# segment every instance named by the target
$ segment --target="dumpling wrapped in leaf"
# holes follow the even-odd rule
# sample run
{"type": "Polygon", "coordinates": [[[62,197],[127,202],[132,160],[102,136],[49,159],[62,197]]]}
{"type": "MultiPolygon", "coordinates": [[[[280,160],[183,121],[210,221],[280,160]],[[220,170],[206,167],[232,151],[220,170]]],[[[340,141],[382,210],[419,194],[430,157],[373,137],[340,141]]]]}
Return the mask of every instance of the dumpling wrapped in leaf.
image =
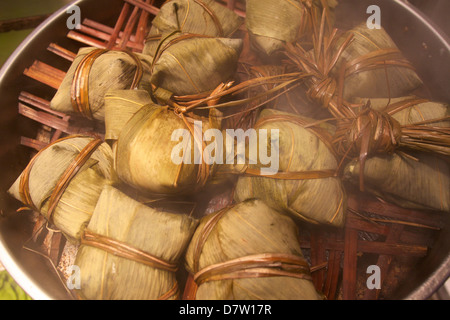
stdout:
{"type": "Polygon", "coordinates": [[[305,1],[297,0],[246,0],[246,24],[250,37],[252,43],[256,50],[261,53],[266,57],[274,56],[283,49],[285,43],[291,43],[295,41],[312,30],[311,19],[317,19],[316,25],[320,22],[323,8],[331,25],[334,19],[333,14],[334,7],[338,4],[335,0],[318,1],[318,0],[309,1],[309,5],[305,5],[305,1]]]}
{"type": "Polygon", "coordinates": [[[104,122],[104,97],[107,91],[117,89],[141,89],[150,90],[150,70],[152,58],[144,55],[127,51],[110,50],[106,50],[94,48],[81,48],[71,66],[65,76],[62,83],[54,97],[51,101],[51,108],[55,110],[70,114],[78,114],[89,119],[94,119],[104,122]]]}
{"type": "MultiPolygon", "coordinates": [[[[310,222],[340,226],[344,225],[346,208],[346,193],[340,178],[336,174],[339,163],[331,143],[332,126],[314,127],[307,127],[312,121],[306,118],[283,112],[267,109],[262,111],[260,116],[254,128],[258,131],[259,141],[258,161],[251,160],[255,156],[249,156],[247,167],[239,177],[233,198],[238,202],[248,199],[256,198],[260,199],[276,210],[296,218],[310,222]],[[267,167],[261,159],[261,149],[264,154],[271,154],[271,158],[276,157],[273,153],[278,153],[278,171],[274,174],[261,174],[261,169],[267,167]],[[278,134],[278,149],[265,144],[263,132],[267,132],[269,142],[272,138],[274,129],[278,134]]],[[[250,140],[249,144],[256,144],[250,140]]]]}
{"type": "Polygon", "coordinates": [[[156,16],[152,21],[152,25],[144,47],[143,53],[154,57],[159,42],[163,34],[167,34],[175,31],[179,31],[183,33],[188,33],[223,38],[228,38],[243,24],[244,20],[231,10],[215,1],[216,0],[171,0],[164,3],[156,16]]]}
{"type": "Polygon", "coordinates": [[[275,211],[259,200],[249,200],[224,209],[202,218],[188,248],[185,259],[187,268],[197,286],[186,286],[193,292],[186,292],[185,296],[201,300],[317,300],[324,298],[317,292],[311,280],[308,263],[303,256],[298,240],[298,228],[292,219],[275,211]]]}
{"type": "Polygon", "coordinates": [[[116,180],[113,170],[113,156],[111,148],[101,140],[83,136],[69,136],[55,142],[39,152],[30,162],[26,168],[8,191],[13,197],[22,202],[31,209],[41,213],[52,223],[72,242],[78,242],[81,234],[91,217],[103,187],[112,183],[116,180]]]}
{"type": "Polygon", "coordinates": [[[179,260],[187,247],[198,223],[196,219],[182,213],[174,213],[161,209],[154,209],[139,202],[113,187],[107,185],[102,192],[91,220],[82,236],[81,245],[77,253],[75,263],[80,269],[80,287],[77,291],[81,298],[92,300],[171,300],[179,298],[179,292],[176,272],[179,266],[179,260]]]}
{"type": "Polygon", "coordinates": [[[410,94],[414,90],[421,86],[422,82],[411,63],[405,58],[384,28],[376,29],[369,29],[367,25],[363,23],[343,34],[337,41],[334,49],[337,50],[347,37],[352,36],[352,40],[348,46],[344,49],[331,72],[339,82],[343,80],[343,98],[349,101],[357,97],[378,98],[392,97],[391,98],[399,97],[410,94]]]}
{"type": "Polygon", "coordinates": [[[162,40],[160,47],[154,59],[152,69],[151,82],[154,87],[163,89],[177,95],[189,95],[198,94],[211,91],[221,84],[234,79],[235,74],[240,53],[242,49],[242,39],[215,38],[190,34],[177,34],[175,35],[170,35],[162,40]]]}
{"type": "MultiPolygon", "coordinates": [[[[344,173],[344,177],[353,183],[357,184],[363,181],[364,189],[388,201],[403,207],[415,209],[429,209],[450,212],[450,170],[448,162],[445,158],[438,155],[450,146],[436,145],[436,154],[426,152],[425,141],[420,139],[416,141],[408,136],[408,130],[422,130],[426,129],[445,130],[450,133],[450,109],[448,104],[430,101],[411,96],[394,99],[357,99],[356,102],[370,103],[370,107],[378,111],[390,114],[405,131],[402,139],[411,140],[406,142],[414,151],[403,148],[394,153],[369,157],[365,161],[363,171],[361,171],[361,162],[355,159],[346,166],[344,173]]],[[[428,135],[426,130],[423,135],[428,135]]]]}
{"type": "Polygon", "coordinates": [[[208,180],[214,170],[215,164],[206,162],[202,153],[206,146],[203,140],[204,132],[209,129],[219,129],[219,124],[207,118],[193,115],[181,117],[168,107],[164,107],[154,104],[148,104],[141,108],[124,126],[118,138],[115,163],[118,177],[127,184],[147,193],[166,194],[192,193],[202,187],[208,180]]]}
{"type": "MultiPolygon", "coordinates": [[[[387,201],[398,205],[405,208],[424,210],[433,210],[450,212],[450,169],[447,161],[426,153],[413,153],[408,157],[401,154],[396,153],[392,154],[374,156],[367,159],[364,166],[364,190],[373,194],[387,201]]],[[[344,178],[358,186],[360,180],[360,163],[356,160],[352,160],[345,168],[344,174],[344,178]]]]}

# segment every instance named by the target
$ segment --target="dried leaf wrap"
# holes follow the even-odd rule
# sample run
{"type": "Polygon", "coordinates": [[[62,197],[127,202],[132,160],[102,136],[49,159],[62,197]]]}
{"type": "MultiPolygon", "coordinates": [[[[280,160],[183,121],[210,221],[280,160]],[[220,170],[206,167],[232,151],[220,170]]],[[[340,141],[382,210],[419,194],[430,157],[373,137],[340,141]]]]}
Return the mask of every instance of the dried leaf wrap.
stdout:
{"type": "MultiPolygon", "coordinates": [[[[364,184],[366,190],[373,193],[386,200],[406,208],[421,209],[430,209],[444,211],[450,211],[450,171],[448,161],[433,154],[414,152],[406,151],[418,160],[411,159],[399,152],[392,154],[371,157],[366,160],[364,167],[364,184]]],[[[424,127],[431,126],[439,128],[450,128],[450,109],[447,104],[439,103],[411,97],[403,97],[396,99],[370,99],[371,107],[377,110],[391,112],[393,117],[403,126],[419,124],[424,127]]],[[[345,177],[354,183],[358,183],[360,176],[360,166],[358,161],[354,160],[347,165],[344,173],[345,177]]],[[[360,99],[356,101],[365,102],[369,99],[360,99]]]]}
{"type": "Polygon", "coordinates": [[[349,101],[356,97],[381,98],[390,97],[392,98],[407,95],[423,84],[411,64],[403,56],[394,42],[384,28],[378,29],[369,29],[365,22],[342,35],[337,41],[335,47],[335,51],[342,44],[349,35],[353,35],[353,40],[341,54],[335,66],[332,70],[332,73],[338,80],[341,75],[342,69],[345,69],[345,79],[343,85],[343,98],[349,101]]]}
{"type": "Polygon", "coordinates": [[[261,167],[266,167],[259,162],[255,165],[249,164],[245,174],[239,177],[235,192],[235,198],[237,202],[253,198],[257,198],[264,201],[270,206],[278,211],[288,214],[293,217],[315,223],[331,224],[337,226],[342,226],[345,220],[346,202],[346,194],[340,178],[336,177],[338,162],[331,146],[331,140],[327,130],[332,128],[311,129],[305,128],[309,121],[302,117],[282,112],[265,109],[261,114],[255,129],[265,129],[269,132],[273,129],[279,129],[279,171],[277,175],[263,176],[259,173],[261,167]]]}
{"type": "MultiPolygon", "coordinates": [[[[374,194],[385,200],[405,208],[434,210],[450,212],[450,173],[448,162],[431,155],[413,153],[412,155],[418,160],[414,160],[396,153],[389,155],[383,155],[371,157],[366,160],[364,170],[364,180],[365,190],[374,194]]],[[[344,173],[344,177],[355,184],[359,183],[360,170],[358,161],[355,160],[346,166],[344,173]]]]}
{"type": "Polygon", "coordinates": [[[77,255],[75,263],[80,269],[81,280],[79,293],[82,298],[89,299],[120,300],[138,300],[177,299],[179,294],[177,281],[175,272],[178,266],[178,262],[188,245],[197,225],[198,221],[185,214],[179,214],[151,208],[131,198],[111,186],[106,186],[102,192],[97,206],[84,235],[77,255]]]}
{"type": "Polygon", "coordinates": [[[317,1],[312,1],[294,0],[246,0],[246,25],[249,32],[252,44],[256,50],[266,56],[271,57],[283,49],[285,43],[290,43],[295,41],[305,34],[309,33],[313,28],[311,19],[317,19],[319,22],[324,7],[329,23],[333,25],[334,17],[333,11],[338,2],[333,0],[317,1]],[[312,16],[308,14],[307,7],[311,8],[310,12],[312,16]]]}
{"type": "Polygon", "coordinates": [[[123,51],[109,51],[93,48],[81,48],[63,80],[60,87],[51,102],[51,108],[69,114],[80,114],[84,117],[104,122],[104,97],[107,91],[115,89],[133,89],[137,88],[150,90],[150,74],[151,58],[137,53],[127,53],[123,51]]]}
{"type": "Polygon", "coordinates": [[[185,257],[187,270],[191,273],[198,284],[196,299],[227,300],[269,300],[308,299],[315,300],[323,298],[316,291],[309,275],[309,267],[302,254],[298,239],[298,229],[293,220],[273,210],[259,200],[250,200],[238,204],[202,218],[189,246],[185,257]]]}
{"type": "Polygon", "coordinates": [[[280,50],[285,42],[292,42],[296,40],[298,36],[302,22],[305,18],[305,9],[301,1],[295,0],[291,1],[287,0],[276,1],[272,0],[246,0],[246,24],[253,46],[259,51],[269,56],[280,50]]]}
{"type": "Polygon", "coordinates": [[[34,158],[8,191],[12,196],[32,209],[41,213],[60,230],[71,242],[78,242],[82,231],[91,218],[100,193],[104,186],[112,183],[116,179],[112,169],[113,157],[111,149],[106,143],[91,145],[96,143],[96,139],[81,136],[71,137],[55,142],[38,154],[34,158]],[[63,183],[70,169],[78,169],[75,174],[66,179],[66,187],[63,183]],[[83,154],[90,146],[94,146],[92,154],[83,154]],[[87,163],[75,166],[76,161],[84,159],[87,163]]]}
{"type": "Polygon", "coordinates": [[[167,107],[162,107],[158,105],[150,104],[141,108],[125,125],[118,139],[116,154],[116,170],[119,178],[126,183],[142,191],[160,194],[168,194],[194,192],[204,185],[214,170],[203,161],[197,165],[194,156],[204,150],[203,135],[204,131],[213,128],[208,119],[199,117],[185,118],[186,122],[167,107]],[[172,152],[181,157],[185,157],[181,163],[173,162],[172,152]],[[200,121],[203,128],[194,127],[193,121],[200,121]],[[186,153],[181,155],[183,147],[186,153]],[[177,132],[181,134],[172,138],[177,132]]]}
{"type": "Polygon", "coordinates": [[[105,140],[117,140],[123,127],[140,108],[147,104],[152,103],[152,100],[147,90],[109,90],[105,96],[105,140]]]}
{"type": "Polygon", "coordinates": [[[160,49],[155,57],[152,71],[151,82],[154,86],[162,88],[171,92],[176,95],[188,95],[202,93],[211,91],[221,84],[233,79],[235,74],[240,53],[242,49],[242,39],[214,38],[188,34],[180,34],[182,35],[170,36],[162,41],[160,49]]]}
{"type": "Polygon", "coordinates": [[[153,20],[152,25],[143,50],[143,54],[154,56],[161,36],[176,31],[187,33],[196,34],[214,37],[221,37],[229,38],[243,23],[243,19],[231,10],[213,0],[173,0],[167,2],[161,7],[159,12],[153,20]]]}

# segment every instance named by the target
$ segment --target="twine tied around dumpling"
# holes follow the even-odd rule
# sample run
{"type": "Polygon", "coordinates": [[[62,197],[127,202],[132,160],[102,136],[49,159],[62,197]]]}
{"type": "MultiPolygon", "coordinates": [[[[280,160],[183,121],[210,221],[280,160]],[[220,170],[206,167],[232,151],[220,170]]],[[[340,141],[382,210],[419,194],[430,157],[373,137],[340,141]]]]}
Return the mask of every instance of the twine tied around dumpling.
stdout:
{"type": "Polygon", "coordinates": [[[337,152],[344,157],[349,156],[359,158],[360,166],[360,190],[364,191],[364,167],[366,159],[371,156],[378,154],[392,154],[399,147],[402,136],[402,128],[398,121],[386,113],[377,111],[370,108],[369,102],[356,118],[346,121],[339,121],[336,136],[338,137],[336,145],[337,152]]]}

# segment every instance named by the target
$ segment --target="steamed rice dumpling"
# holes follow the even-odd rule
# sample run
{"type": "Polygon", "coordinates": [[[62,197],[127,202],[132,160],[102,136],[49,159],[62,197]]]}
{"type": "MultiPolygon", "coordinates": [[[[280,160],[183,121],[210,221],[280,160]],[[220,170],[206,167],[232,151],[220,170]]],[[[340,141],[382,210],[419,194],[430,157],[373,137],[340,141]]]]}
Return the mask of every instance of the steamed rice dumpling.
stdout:
{"type": "Polygon", "coordinates": [[[343,92],[343,98],[349,101],[356,97],[380,98],[384,98],[388,97],[392,98],[407,95],[422,85],[421,81],[410,62],[405,59],[394,42],[384,28],[378,29],[369,29],[365,22],[343,34],[338,40],[336,44],[336,51],[349,35],[353,35],[353,40],[341,54],[332,72],[337,79],[344,77],[343,92]]]}
{"type": "MultiPolygon", "coordinates": [[[[409,157],[402,152],[391,154],[370,157],[365,161],[363,177],[365,189],[381,198],[403,207],[415,209],[428,209],[444,211],[450,211],[450,170],[448,161],[436,155],[419,152],[412,152],[408,150],[402,150],[414,158],[409,157]]],[[[450,107],[446,104],[410,97],[403,97],[397,99],[358,99],[357,102],[366,102],[370,100],[370,105],[373,109],[387,112],[403,126],[414,125],[450,128],[450,107]]],[[[360,164],[358,160],[354,160],[345,167],[344,177],[357,185],[360,178],[360,164]]]]}
{"type": "Polygon", "coordinates": [[[105,50],[93,48],[81,48],[63,80],[60,87],[51,102],[51,108],[55,110],[70,114],[78,114],[89,119],[95,119],[100,121],[104,121],[104,96],[107,91],[115,89],[141,89],[150,90],[150,84],[149,75],[152,58],[144,55],[127,51],[105,50]]]}
{"type": "MultiPolygon", "coordinates": [[[[364,168],[364,184],[365,190],[387,201],[398,205],[405,208],[417,209],[434,210],[450,212],[450,170],[448,162],[435,156],[423,153],[415,153],[411,154],[414,158],[407,157],[401,154],[395,153],[391,155],[384,155],[374,156],[367,159],[364,168]]],[[[360,167],[358,160],[354,160],[345,167],[344,178],[345,179],[355,184],[359,184],[360,167]]]]}
{"type": "MultiPolygon", "coordinates": [[[[295,87],[287,89],[283,94],[279,95],[273,101],[269,101],[264,104],[264,107],[292,113],[309,118],[320,119],[329,118],[330,114],[325,108],[321,108],[309,99],[307,93],[303,87],[295,87]]],[[[278,76],[288,73],[288,69],[286,65],[267,64],[265,65],[256,65],[250,68],[250,72],[253,77],[260,78],[278,76]]],[[[271,84],[269,83],[263,86],[255,88],[251,94],[257,95],[274,88],[276,84],[271,84]]]]}
{"type": "Polygon", "coordinates": [[[184,252],[195,230],[198,221],[185,214],[166,211],[149,207],[129,197],[114,187],[106,186],[102,192],[90,222],[83,235],[80,248],[77,253],[75,264],[79,267],[81,276],[79,294],[82,298],[92,300],[102,299],[107,300],[173,300],[179,297],[178,285],[176,275],[179,260],[184,252]]]}
{"type": "Polygon", "coordinates": [[[177,95],[188,95],[201,93],[211,91],[224,82],[234,79],[235,74],[240,53],[242,49],[242,39],[214,38],[188,34],[177,34],[163,39],[154,61],[152,70],[151,83],[156,87],[160,87],[177,95]]]}
{"type": "Polygon", "coordinates": [[[115,179],[112,169],[113,157],[111,148],[100,140],[82,136],[72,136],[57,141],[37,154],[8,191],[13,197],[22,202],[31,209],[41,213],[52,223],[72,242],[77,242],[85,226],[89,222],[101,191],[105,185],[111,184],[115,179]]]}
{"type": "MultiPolygon", "coordinates": [[[[302,36],[312,31],[311,18],[304,1],[300,0],[246,0],[246,24],[253,47],[264,56],[269,57],[273,56],[278,52],[283,49],[285,43],[291,43],[297,40],[302,36]]],[[[323,1],[313,0],[307,5],[313,8],[311,11],[313,17],[319,22],[324,7],[330,24],[332,24],[334,19],[332,12],[337,3],[335,0],[329,0],[323,1]]]]}
{"type": "Polygon", "coordinates": [[[198,286],[195,298],[199,300],[209,299],[214,300],[313,300],[322,299],[321,295],[317,292],[311,280],[309,272],[309,266],[303,256],[298,240],[298,228],[292,219],[275,211],[259,200],[249,200],[206,216],[202,219],[191,241],[186,254],[186,267],[198,286]]]}
{"type": "Polygon", "coordinates": [[[204,149],[203,135],[205,131],[211,128],[215,128],[209,119],[201,117],[181,118],[168,108],[153,104],[148,104],[141,108],[127,123],[123,128],[118,139],[115,164],[118,177],[124,182],[142,191],[160,194],[191,193],[204,185],[213,171],[213,165],[209,166],[203,159],[201,154],[204,149]]]}
{"type": "Polygon", "coordinates": [[[154,57],[160,39],[162,35],[176,31],[187,33],[196,34],[214,37],[221,37],[229,38],[243,23],[243,19],[231,10],[213,0],[172,0],[164,3],[159,12],[152,21],[152,25],[144,47],[143,53],[154,57]]]}
{"type": "Polygon", "coordinates": [[[249,164],[243,175],[239,177],[235,192],[235,198],[237,202],[253,198],[261,199],[276,210],[309,222],[342,226],[345,220],[346,202],[346,194],[340,179],[336,175],[338,161],[331,146],[331,137],[328,133],[333,130],[332,126],[325,125],[321,128],[314,129],[305,127],[311,120],[292,114],[267,109],[262,111],[255,128],[259,133],[262,128],[268,131],[279,130],[279,165],[278,173],[274,175],[260,175],[260,170],[266,166],[258,159],[254,164],[249,164]]]}
{"type": "Polygon", "coordinates": [[[105,96],[105,140],[117,140],[124,126],[137,111],[145,105],[152,103],[152,100],[149,93],[145,90],[109,90],[105,96]]]}

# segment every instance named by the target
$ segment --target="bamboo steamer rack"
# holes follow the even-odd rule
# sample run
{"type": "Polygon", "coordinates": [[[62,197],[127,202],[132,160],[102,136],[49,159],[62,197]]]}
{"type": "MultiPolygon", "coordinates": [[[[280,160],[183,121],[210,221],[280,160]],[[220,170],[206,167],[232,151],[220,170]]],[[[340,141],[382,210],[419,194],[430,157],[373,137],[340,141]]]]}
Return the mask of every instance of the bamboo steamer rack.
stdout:
{"type": "MultiPolygon", "coordinates": [[[[398,286],[408,278],[408,274],[421,259],[426,257],[443,227],[442,215],[438,212],[431,212],[408,210],[385,202],[372,196],[353,190],[349,190],[348,209],[345,227],[341,229],[301,225],[299,241],[310,264],[314,285],[330,300],[362,300],[389,299],[398,286]],[[368,289],[367,282],[368,277],[367,268],[372,265],[378,266],[381,272],[381,289],[368,289]]],[[[77,43],[79,47],[88,46],[111,49],[126,49],[136,52],[141,52],[149,26],[149,21],[158,13],[161,2],[150,0],[123,0],[121,10],[112,27],[85,17],[79,29],[69,31],[66,36],[77,43]]],[[[38,96],[23,90],[18,97],[18,114],[37,122],[40,126],[37,136],[27,137],[22,135],[20,143],[33,153],[65,135],[96,132],[95,125],[89,122],[72,119],[69,115],[50,109],[50,100],[38,96]]],[[[42,228],[46,222],[36,214],[34,230],[43,230],[32,239],[34,251],[50,261],[59,277],[64,281],[66,269],[70,264],[76,248],[67,243],[59,231],[49,228],[42,228]]],[[[46,89],[57,90],[65,75],[66,69],[35,60],[33,64],[23,71],[24,75],[37,81],[46,89]]],[[[46,50],[70,63],[74,60],[77,53],[51,42],[46,50]]],[[[245,6],[242,2],[234,0],[217,1],[234,11],[239,15],[245,18],[245,6]]],[[[229,197],[220,195],[211,201],[208,211],[218,210],[229,204],[229,197]]],[[[183,298],[190,299],[188,289],[183,298]]]]}

